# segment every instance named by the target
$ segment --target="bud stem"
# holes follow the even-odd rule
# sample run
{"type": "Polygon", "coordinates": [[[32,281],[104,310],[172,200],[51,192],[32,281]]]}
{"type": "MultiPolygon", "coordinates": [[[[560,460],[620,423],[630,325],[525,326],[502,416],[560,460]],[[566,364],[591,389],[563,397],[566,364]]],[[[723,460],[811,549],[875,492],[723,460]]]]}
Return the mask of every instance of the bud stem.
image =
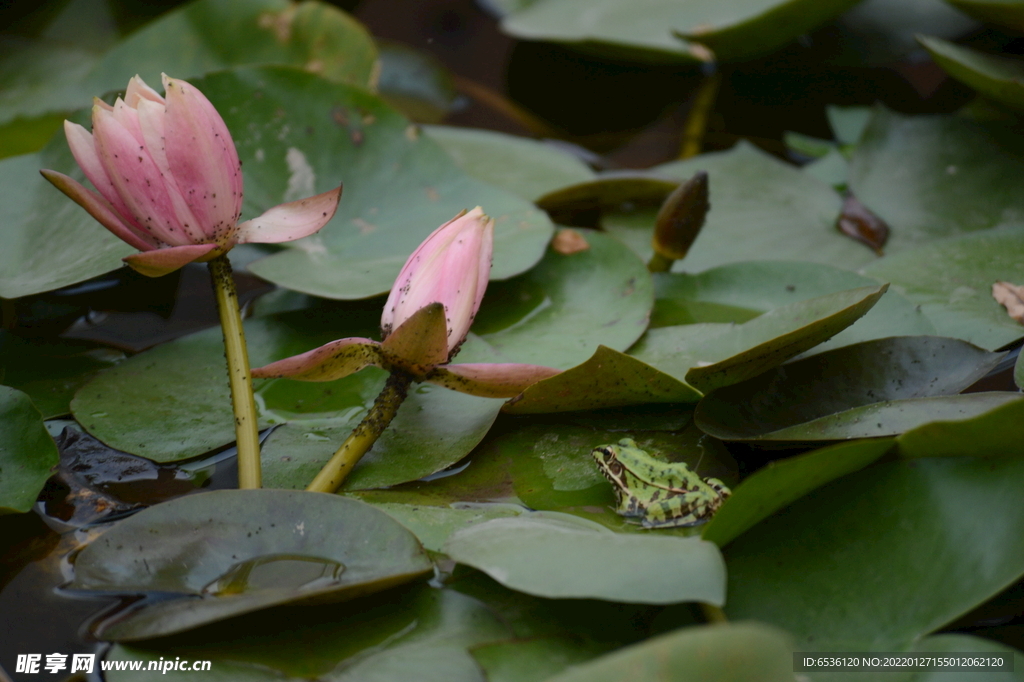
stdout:
{"type": "Polygon", "coordinates": [[[722,78],[721,72],[715,72],[704,77],[694,98],[684,129],[680,148],[679,159],[686,159],[699,155],[702,150],[709,117],[716,101],[722,78]]]}
{"type": "Polygon", "coordinates": [[[335,492],[365,453],[369,451],[380,436],[394,418],[400,406],[407,396],[407,392],[412,380],[412,376],[399,372],[393,372],[368,413],[305,490],[317,492],[335,492]]]}
{"type": "Polygon", "coordinates": [[[648,272],[669,272],[675,260],[656,252],[652,254],[652,255],[647,265],[648,272]]]}
{"type": "Polygon", "coordinates": [[[239,489],[261,488],[261,467],[257,418],[252,388],[252,380],[240,311],[230,263],[226,255],[221,255],[208,262],[215,292],[225,345],[225,351],[235,424],[239,481],[239,489]]]}
{"type": "Polygon", "coordinates": [[[728,619],[723,610],[719,607],[709,603],[701,602],[700,605],[701,610],[706,622],[710,624],[721,623],[727,623],[728,619]]]}

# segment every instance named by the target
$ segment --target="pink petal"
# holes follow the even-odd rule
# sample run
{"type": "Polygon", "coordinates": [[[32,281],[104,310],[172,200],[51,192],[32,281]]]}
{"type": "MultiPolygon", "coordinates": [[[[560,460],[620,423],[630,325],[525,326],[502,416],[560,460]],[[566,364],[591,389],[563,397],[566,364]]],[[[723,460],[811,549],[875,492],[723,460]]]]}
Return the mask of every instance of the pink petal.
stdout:
{"type": "Polygon", "coordinates": [[[142,101],[149,101],[164,105],[165,101],[163,97],[150,87],[137,75],[130,79],[124,98],[125,103],[130,107],[137,108],[142,101]]]}
{"type": "Polygon", "coordinates": [[[178,187],[207,238],[226,244],[230,241],[240,214],[242,199],[242,179],[240,163],[232,138],[223,120],[211,103],[200,91],[184,81],[170,78],[163,75],[166,97],[165,135],[167,160],[178,187]]]}
{"type": "Polygon", "coordinates": [[[130,227],[126,225],[110,204],[105,199],[91,191],[70,177],[52,170],[40,170],[41,174],[53,185],[82,207],[93,217],[116,236],[133,247],[142,251],[146,251],[156,248],[156,243],[151,239],[139,235],[130,227]]]}
{"type": "Polygon", "coordinates": [[[426,306],[407,319],[404,323],[387,336],[382,345],[391,360],[414,371],[447,361],[449,353],[444,307],[438,302],[426,306]]]}
{"type": "Polygon", "coordinates": [[[123,259],[132,268],[145,276],[158,277],[178,269],[191,262],[202,260],[220,247],[216,244],[199,244],[168,247],[146,251],[128,256],[123,259]]]}
{"type": "Polygon", "coordinates": [[[529,386],[541,380],[559,374],[560,370],[536,365],[518,364],[481,364],[460,364],[437,367],[426,377],[427,381],[461,392],[476,396],[498,398],[511,398],[519,394],[529,386]]]}
{"type": "Polygon", "coordinates": [[[342,185],[336,189],[300,200],[275,206],[257,217],[239,224],[236,236],[237,243],[275,243],[291,241],[311,235],[323,227],[335,215],[342,192],[342,185]]]}
{"type": "Polygon", "coordinates": [[[132,225],[130,220],[131,212],[121,198],[102,165],[97,152],[93,135],[82,126],[65,120],[64,125],[65,134],[71,151],[76,161],[87,178],[121,217],[125,221],[132,225]]]}
{"type": "Polygon", "coordinates": [[[171,245],[182,245],[190,242],[179,222],[160,171],[145,147],[136,140],[130,131],[117,120],[113,113],[94,107],[93,125],[97,154],[113,186],[124,203],[128,212],[125,217],[163,243],[171,245]]]}
{"type": "Polygon", "coordinates": [[[381,345],[370,339],[354,337],[337,340],[305,353],[277,361],[262,367],[253,369],[251,374],[255,378],[280,378],[284,377],[307,381],[330,381],[342,378],[371,365],[381,365],[381,345]]]}

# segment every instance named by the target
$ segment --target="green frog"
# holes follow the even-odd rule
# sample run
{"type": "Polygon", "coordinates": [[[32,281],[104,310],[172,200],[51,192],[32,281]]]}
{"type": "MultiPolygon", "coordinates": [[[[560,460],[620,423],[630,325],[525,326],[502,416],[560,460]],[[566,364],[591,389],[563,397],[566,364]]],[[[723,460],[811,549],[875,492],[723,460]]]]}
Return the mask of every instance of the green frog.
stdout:
{"type": "Polygon", "coordinates": [[[597,446],[591,453],[603,475],[612,483],[618,500],[617,512],[622,516],[639,519],[639,524],[645,528],[669,528],[695,525],[709,520],[731,492],[720,480],[712,478],[703,479],[684,463],[669,463],[656,459],[637,446],[634,440],[625,437],[618,444],[597,446]]]}

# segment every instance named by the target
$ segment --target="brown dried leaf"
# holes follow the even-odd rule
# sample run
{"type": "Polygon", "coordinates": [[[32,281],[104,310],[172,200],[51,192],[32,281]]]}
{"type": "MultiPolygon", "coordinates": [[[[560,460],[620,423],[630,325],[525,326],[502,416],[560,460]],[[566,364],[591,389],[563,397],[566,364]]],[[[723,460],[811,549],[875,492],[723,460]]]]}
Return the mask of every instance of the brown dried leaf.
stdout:
{"type": "Polygon", "coordinates": [[[992,285],[992,297],[1005,308],[1010,317],[1019,323],[1024,324],[1024,286],[1017,285],[1003,281],[998,281],[992,285]]]}
{"type": "Polygon", "coordinates": [[[565,228],[558,231],[551,243],[553,249],[559,253],[565,255],[569,255],[583,251],[588,250],[590,245],[585,238],[579,231],[569,228],[565,228]]]}
{"type": "Polygon", "coordinates": [[[868,209],[853,194],[848,194],[844,202],[840,216],[837,220],[836,227],[845,235],[868,246],[879,256],[883,255],[882,249],[889,235],[889,226],[883,220],[868,209]]]}

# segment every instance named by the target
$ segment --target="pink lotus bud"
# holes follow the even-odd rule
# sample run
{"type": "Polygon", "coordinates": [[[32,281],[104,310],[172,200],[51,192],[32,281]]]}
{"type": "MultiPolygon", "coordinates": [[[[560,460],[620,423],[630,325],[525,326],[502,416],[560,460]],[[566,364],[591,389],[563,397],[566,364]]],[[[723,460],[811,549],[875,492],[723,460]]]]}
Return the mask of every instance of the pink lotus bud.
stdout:
{"type": "Polygon", "coordinates": [[[493,248],[493,220],[484,214],[479,206],[468,213],[464,212],[435,230],[412,254],[398,275],[384,308],[381,323],[384,338],[422,308],[436,302],[444,305],[449,358],[455,353],[467,334],[481,303],[488,282],[493,248]]]}
{"type": "Polygon", "coordinates": [[[243,187],[241,165],[233,141],[225,123],[208,99],[189,83],[163,76],[166,98],[149,87],[137,76],[131,79],[123,99],[119,98],[113,106],[96,99],[92,112],[93,132],[65,120],[65,132],[74,158],[98,194],[65,175],[50,170],[41,171],[47,179],[121,239],[143,252],[126,258],[129,264],[152,277],[181,267],[189,262],[210,260],[242,242],[276,242],[293,240],[316,232],[334,216],[341,189],[273,208],[258,218],[239,224],[243,187]]]}

